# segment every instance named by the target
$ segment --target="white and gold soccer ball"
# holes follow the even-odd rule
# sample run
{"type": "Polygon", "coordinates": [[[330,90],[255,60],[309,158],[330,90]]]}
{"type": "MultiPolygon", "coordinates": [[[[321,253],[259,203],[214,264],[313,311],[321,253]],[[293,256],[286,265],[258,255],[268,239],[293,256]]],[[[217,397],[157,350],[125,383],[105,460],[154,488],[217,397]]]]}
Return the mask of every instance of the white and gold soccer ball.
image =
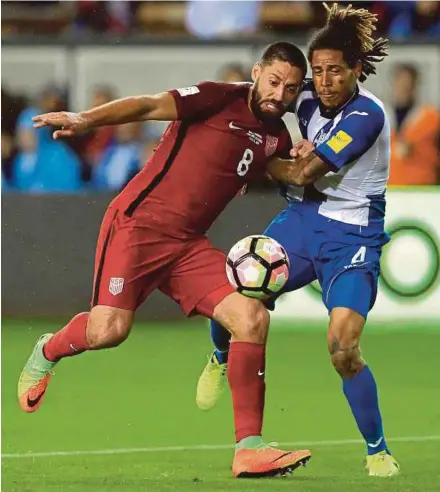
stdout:
{"type": "Polygon", "coordinates": [[[288,280],[290,264],[286,251],[278,242],[273,239],[263,235],[253,235],[244,238],[237,242],[231,249],[227,257],[226,267],[226,271],[229,281],[239,292],[246,296],[261,299],[266,299],[279,292],[284,286],[288,280]]]}

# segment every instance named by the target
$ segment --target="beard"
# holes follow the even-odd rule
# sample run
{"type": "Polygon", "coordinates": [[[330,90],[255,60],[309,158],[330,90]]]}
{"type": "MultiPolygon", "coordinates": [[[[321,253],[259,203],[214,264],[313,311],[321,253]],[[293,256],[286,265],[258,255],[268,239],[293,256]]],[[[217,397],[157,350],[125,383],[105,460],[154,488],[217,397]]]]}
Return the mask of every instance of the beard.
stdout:
{"type": "Polygon", "coordinates": [[[270,123],[269,124],[278,122],[286,112],[285,106],[279,101],[271,99],[263,99],[263,98],[259,90],[259,85],[257,80],[252,89],[250,102],[250,106],[252,111],[259,121],[266,123],[270,123]],[[276,106],[278,111],[276,112],[271,111],[263,109],[262,105],[269,102],[276,106]]]}

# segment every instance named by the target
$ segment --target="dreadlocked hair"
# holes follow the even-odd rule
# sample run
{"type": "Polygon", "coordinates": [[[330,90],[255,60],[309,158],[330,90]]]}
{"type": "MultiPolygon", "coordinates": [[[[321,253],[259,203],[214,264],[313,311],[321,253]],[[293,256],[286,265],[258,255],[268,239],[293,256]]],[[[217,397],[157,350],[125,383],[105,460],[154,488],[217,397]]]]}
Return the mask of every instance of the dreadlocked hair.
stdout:
{"type": "Polygon", "coordinates": [[[359,79],[363,83],[369,75],[377,73],[375,64],[381,62],[388,54],[388,39],[380,38],[374,39],[373,34],[376,29],[377,15],[372,13],[365,9],[354,9],[351,4],[342,9],[336,2],[330,8],[325,2],[323,4],[327,12],[327,21],[325,27],[319,30],[309,45],[308,58],[310,63],[314,51],[321,49],[332,49],[342,51],[344,59],[350,68],[354,68],[359,61],[362,65],[362,70],[359,79]]]}

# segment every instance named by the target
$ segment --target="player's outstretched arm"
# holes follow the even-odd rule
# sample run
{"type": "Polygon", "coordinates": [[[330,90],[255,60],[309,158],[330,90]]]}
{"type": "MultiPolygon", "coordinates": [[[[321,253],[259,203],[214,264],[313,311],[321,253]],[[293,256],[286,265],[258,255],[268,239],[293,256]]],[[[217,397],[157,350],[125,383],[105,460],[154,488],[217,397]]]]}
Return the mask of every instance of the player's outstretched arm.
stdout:
{"type": "Polygon", "coordinates": [[[331,167],[313,152],[311,152],[305,157],[300,157],[296,159],[284,159],[277,157],[275,157],[268,162],[267,169],[270,175],[276,180],[285,184],[290,184],[300,186],[304,186],[312,183],[331,171],[331,167]]]}
{"type": "Polygon", "coordinates": [[[115,125],[138,121],[155,120],[171,121],[178,119],[178,115],[174,97],[168,92],[155,95],[134,96],[116,100],[80,113],[64,112],[49,113],[40,115],[33,118],[35,128],[46,127],[60,127],[53,133],[53,138],[68,137],[102,126],[115,125]]]}

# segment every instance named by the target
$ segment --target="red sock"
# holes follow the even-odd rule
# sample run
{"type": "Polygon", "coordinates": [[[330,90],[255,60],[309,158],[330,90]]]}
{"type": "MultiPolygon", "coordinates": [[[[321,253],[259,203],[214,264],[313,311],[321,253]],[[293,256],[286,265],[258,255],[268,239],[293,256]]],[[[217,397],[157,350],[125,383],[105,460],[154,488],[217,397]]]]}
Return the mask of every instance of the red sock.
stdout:
{"type": "Polygon", "coordinates": [[[86,328],[90,313],[89,312],[85,312],[76,315],[68,324],[54,335],[44,346],[43,351],[45,356],[48,360],[56,362],[57,361],[64,357],[79,355],[90,348],[86,336],[86,328]]]}
{"type": "Polygon", "coordinates": [[[235,426],[235,437],[237,443],[245,437],[261,435],[262,431],[265,396],[265,345],[237,341],[230,344],[228,363],[228,377],[232,395],[235,426]]]}

